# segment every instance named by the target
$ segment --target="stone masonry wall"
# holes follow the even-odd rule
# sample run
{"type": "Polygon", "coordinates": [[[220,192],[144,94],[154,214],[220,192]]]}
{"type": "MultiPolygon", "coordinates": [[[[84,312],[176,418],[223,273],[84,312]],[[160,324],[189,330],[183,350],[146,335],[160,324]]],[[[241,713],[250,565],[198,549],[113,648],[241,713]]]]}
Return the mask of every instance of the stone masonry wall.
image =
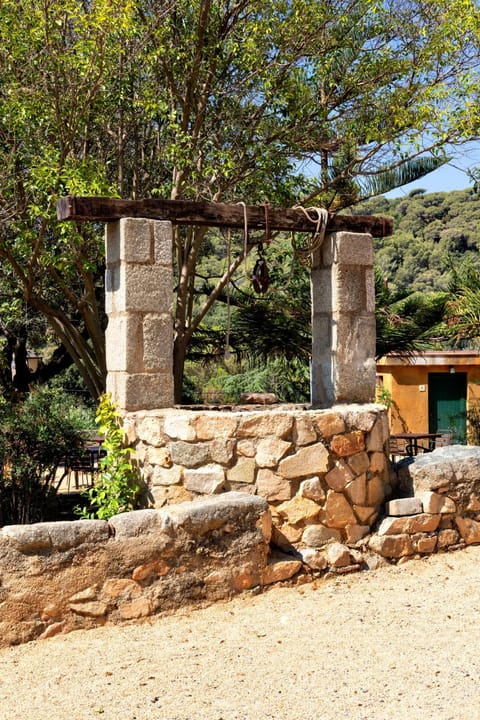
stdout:
{"type": "Polygon", "coordinates": [[[388,425],[385,408],[377,405],[344,405],[325,410],[311,410],[281,406],[275,409],[247,409],[231,411],[204,411],[169,409],[127,414],[123,420],[130,444],[134,445],[137,459],[149,491],[150,502],[155,507],[190,499],[199,495],[211,495],[233,490],[259,495],[268,501],[273,519],[275,545],[285,549],[294,546],[312,556],[329,541],[356,543],[369,532],[379,515],[385,496],[389,491],[388,450],[388,425]]]}
{"type": "MultiPolygon", "coordinates": [[[[152,615],[189,604],[210,602],[291,578],[296,582],[374,568],[388,562],[399,562],[480,542],[480,448],[452,447],[439,449],[401,469],[413,483],[414,496],[390,500],[380,508],[374,531],[356,540],[356,535],[348,537],[350,526],[340,527],[339,517],[327,515],[327,498],[320,499],[322,483],[312,476],[300,481],[300,487],[308,487],[310,498],[298,493],[290,500],[270,502],[278,528],[272,528],[272,517],[265,499],[247,492],[223,492],[159,509],[138,510],[111,518],[108,522],[87,520],[1,527],[0,532],[0,647],[98,625],[139,621],[152,615]],[[296,550],[286,541],[287,527],[302,532],[296,550]],[[283,539],[289,554],[278,552],[283,539]],[[315,488],[316,500],[311,500],[311,489],[315,488]]],[[[352,442],[347,438],[333,442],[338,435],[326,433],[326,426],[334,417],[312,418],[310,422],[320,425],[333,445],[352,442]]],[[[359,507],[338,486],[339,473],[334,472],[336,488],[325,491],[344,496],[355,514],[359,507]]],[[[367,446],[375,441],[379,416],[364,436],[367,446]]],[[[356,454],[378,452],[366,450],[342,457],[341,463],[351,463],[356,454]]],[[[176,493],[189,492],[181,486],[163,485],[170,500],[169,489],[176,488],[176,493]]],[[[288,423],[273,415],[275,421],[282,425],[285,434],[288,423]]],[[[296,458],[305,462],[304,477],[309,460],[302,454],[296,458]]],[[[335,506],[346,508],[336,497],[335,506]]],[[[338,468],[337,463],[323,477],[338,468]]]]}
{"type": "MultiPolygon", "coordinates": [[[[272,582],[278,575],[268,562],[271,520],[265,500],[242,493],[229,493],[159,510],[140,510],[112,517],[109,521],[89,520],[10,526],[0,528],[0,647],[109,623],[120,623],[145,618],[157,613],[189,604],[229,597],[241,591],[272,582]]],[[[301,561],[287,561],[280,562],[284,575],[298,572],[301,561]]]]}
{"type": "Polygon", "coordinates": [[[397,493],[408,496],[392,500],[386,504],[384,517],[379,525],[377,533],[369,539],[370,550],[390,560],[396,560],[464,546],[480,542],[480,448],[455,445],[438,448],[433,451],[399,463],[396,469],[397,493]]]}

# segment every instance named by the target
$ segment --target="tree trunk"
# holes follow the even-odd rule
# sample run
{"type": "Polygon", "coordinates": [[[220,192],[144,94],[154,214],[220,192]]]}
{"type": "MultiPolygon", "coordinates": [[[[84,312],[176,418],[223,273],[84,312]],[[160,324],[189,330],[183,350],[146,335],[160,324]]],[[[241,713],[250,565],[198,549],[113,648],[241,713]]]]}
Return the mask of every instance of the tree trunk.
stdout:
{"type": "Polygon", "coordinates": [[[187,345],[186,338],[182,335],[177,335],[174,341],[173,364],[174,390],[174,402],[178,404],[182,403],[183,391],[183,379],[187,345]]]}

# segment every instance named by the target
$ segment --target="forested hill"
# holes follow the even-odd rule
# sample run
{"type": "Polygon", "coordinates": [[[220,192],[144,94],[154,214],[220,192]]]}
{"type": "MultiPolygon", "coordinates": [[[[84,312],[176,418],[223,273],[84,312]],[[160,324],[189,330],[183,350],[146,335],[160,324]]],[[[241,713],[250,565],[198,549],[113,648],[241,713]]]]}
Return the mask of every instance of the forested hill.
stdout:
{"type": "Polygon", "coordinates": [[[395,230],[392,236],[375,240],[375,261],[393,292],[404,292],[442,290],[448,290],[451,265],[457,265],[467,259],[480,269],[480,198],[469,190],[426,194],[419,189],[407,196],[390,200],[384,197],[375,198],[355,208],[355,212],[393,216],[395,230]]]}

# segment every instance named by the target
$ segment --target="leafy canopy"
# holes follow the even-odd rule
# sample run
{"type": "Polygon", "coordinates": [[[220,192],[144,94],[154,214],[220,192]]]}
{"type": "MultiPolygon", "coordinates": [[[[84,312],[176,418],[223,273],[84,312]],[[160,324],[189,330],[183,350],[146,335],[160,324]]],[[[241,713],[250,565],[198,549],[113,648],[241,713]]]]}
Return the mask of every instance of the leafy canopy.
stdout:
{"type": "MultiPolygon", "coordinates": [[[[444,160],[443,145],[474,136],[478,131],[478,51],[479,11],[474,0],[384,0],[255,0],[61,0],[2,0],[0,7],[0,163],[0,257],[11,276],[14,292],[45,317],[59,341],[64,344],[93,395],[101,393],[105,382],[104,319],[100,310],[102,253],[99,229],[54,222],[55,198],[66,193],[202,199],[286,205],[314,202],[337,210],[425,173],[444,160]]],[[[197,270],[207,233],[205,229],[176,229],[175,378],[179,397],[187,346],[242,260],[243,244],[239,242],[222,276],[211,278],[209,296],[202,295],[197,270]]]]}

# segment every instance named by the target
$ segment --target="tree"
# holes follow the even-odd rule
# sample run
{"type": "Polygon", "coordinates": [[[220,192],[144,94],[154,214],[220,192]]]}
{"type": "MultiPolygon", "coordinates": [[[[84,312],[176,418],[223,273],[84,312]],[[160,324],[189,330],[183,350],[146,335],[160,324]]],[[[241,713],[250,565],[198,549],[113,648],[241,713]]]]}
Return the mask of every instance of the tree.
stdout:
{"type": "Polygon", "coordinates": [[[102,292],[99,280],[102,253],[97,230],[90,227],[60,226],[55,222],[55,202],[58,195],[70,192],[95,194],[115,191],[105,172],[106,157],[99,150],[98,141],[106,127],[96,127],[101,105],[104,116],[107,111],[103,98],[103,80],[114,68],[112,52],[113,38],[121,36],[122,2],[112,10],[107,2],[81,3],[71,0],[51,0],[31,3],[3,0],[0,4],[0,160],[4,169],[0,177],[0,255],[2,267],[33,310],[43,315],[76,364],[86,385],[94,396],[102,392],[105,380],[104,327],[100,309],[102,292]]]}
{"type": "Polygon", "coordinates": [[[452,298],[447,307],[447,321],[450,331],[450,336],[457,346],[464,346],[477,347],[480,335],[480,271],[466,260],[463,264],[454,269],[451,285],[452,298]]]}
{"type": "MultiPolygon", "coordinates": [[[[118,194],[124,197],[152,196],[287,205],[301,202],[339,209],[429,171],[445,158],[442,147],[475,132],[473,111],[465,99],[476,83],[478,12],[474,1],[327,0],[134,0],[82,2],[78,0],[1,0],[0,151],[3,166],[9,168],[0,185],[2,230],[0,255],[14,273],[28,303],[43,313],[74,359],[94,395],[102,389],[105,375],[102,317],[98,309],[98,274],[101,264],[98,236],[92,228],[57,226],[51,216],[55,199],[59,194],[118,194]]],[[[180,397],[185,358],[190,341],[235,272],[241,272],[244,249],[243,238],[206,297],[196,270],[207,243],[206,228],[174,228],[176,286],[174,366],[176,397],[180,397]]]]}
{"type": "Polygon", "coordinates": [[[445,327],[443,322],[447,303],[449,298],[448,294],[443,292],[422,293],[418,292],[397,296],[391,292],[380,271],[377,268],[375,277],[376,295],[376,353],[377,359],[391,353],[406,356],[429,347],[436,346],[445,339],[445,327]]]}

